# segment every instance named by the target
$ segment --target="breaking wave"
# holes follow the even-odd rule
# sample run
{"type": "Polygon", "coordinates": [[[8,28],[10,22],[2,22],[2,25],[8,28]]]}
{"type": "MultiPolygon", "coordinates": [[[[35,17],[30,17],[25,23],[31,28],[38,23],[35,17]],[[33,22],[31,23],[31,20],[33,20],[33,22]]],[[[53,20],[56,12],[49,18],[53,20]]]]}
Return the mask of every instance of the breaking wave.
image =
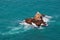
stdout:
{"type": "MultiPolygon", "coordinates": [[[[5,32],[0,32],[0,34],[5,35],[14,34],[23,33],[31,29],[36,28],[32,25],[28,24],[24,22],[26,20],[21,21],[20,19],[19,24],[20,25],[13,27],[10,26],[6,28],[11,29],[9,31],[5,32]]],[[[48,22],[52,21],[51,20],[49,20],[53,18],[50,16],[45,15],[47,16],[43,18],[44,21],[48,23],[48,22]]],[[[44,29],[41,25],[40,28],[37,29],[44,29]]]]}

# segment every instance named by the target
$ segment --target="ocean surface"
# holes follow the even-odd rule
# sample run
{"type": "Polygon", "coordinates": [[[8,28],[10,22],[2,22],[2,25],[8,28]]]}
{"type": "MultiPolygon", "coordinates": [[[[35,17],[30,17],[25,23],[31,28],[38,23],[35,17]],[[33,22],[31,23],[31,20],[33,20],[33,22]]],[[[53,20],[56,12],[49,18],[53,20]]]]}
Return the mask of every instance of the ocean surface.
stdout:
{"type": "Polygon", "coordinates": [[[60,40],[60,0],[0,0],[0,40],[60,40]],[[35,15],[37,11],[38,11],[42,14],[48,15],[52,17],[52,18],[48,24],[50,24],[46,27],[44,27],[44,29],[31,28],[27,28],[26,26],[18,24],[21,22],[21,21],[27,18],[34,17],[34,15],[35,15]]]}

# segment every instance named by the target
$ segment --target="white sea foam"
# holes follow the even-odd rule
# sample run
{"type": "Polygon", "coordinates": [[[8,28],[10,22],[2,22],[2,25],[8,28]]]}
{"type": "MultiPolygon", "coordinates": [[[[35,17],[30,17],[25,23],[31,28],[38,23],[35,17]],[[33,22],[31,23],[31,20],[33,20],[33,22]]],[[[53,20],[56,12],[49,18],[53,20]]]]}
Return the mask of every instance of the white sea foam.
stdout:
{"type": "MultiPolygon", "coordinates": [[[[13,34],[22,33],[27,31],[35,27],[37,27],[33,22],[32,24],[34,25],[27,24],[25,21],[24,19],[22,22],[21,20],[18,27],[11,27],[11,28],[9,27],[11,26],[7,27],[11,29],[9,31],[7,32],[3,32],[5,33],[0,32],[0,34],[5,35],[13,34]]],[[[49,16],[46,16],[42,19],[47,23],[51,21],[49,20],[53,17],[49,16]]],[[[38,29],[44,29],[41,25],[38,29]]],[[[47,24],[47,26],[48,26],[48,25],[47,24]]]]}
{"type": "Polygon", "coordinates": [[[32,28],[27,26],[29,25],[23,25],[25,26],[22,25],[18,27],[11,27],[11,28],[9,27],[11,26],[7,27],[11,29],[9,31],[4,32],[0,32],[1,35],[10,35],[14,34],[23,33],[31,29],[32,28]]]}

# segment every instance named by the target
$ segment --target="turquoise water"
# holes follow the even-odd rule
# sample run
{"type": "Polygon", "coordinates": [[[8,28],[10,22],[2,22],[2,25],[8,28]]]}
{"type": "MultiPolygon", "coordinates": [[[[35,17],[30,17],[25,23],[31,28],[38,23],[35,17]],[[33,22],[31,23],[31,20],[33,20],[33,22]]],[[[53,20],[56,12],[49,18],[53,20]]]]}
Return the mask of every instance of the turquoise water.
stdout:
{"type": "Polygon", "coordinates": [[[60,40],[60,0],[0,0],[0,40],[60,40]],[[25,19],[26,18],[33,17],[38,10],[40,13],[48,15],[53,17],[51,20],[51,22],[49,22],[49,26],[41,30],[35,28],[33,29],[28,29],[26,30],[25,28],[24,30],[22,25],[19,25],[19,23],[20,21],[25,19]],[[21,28],[21,27],[22,27],[23,28],[21,28]]]}

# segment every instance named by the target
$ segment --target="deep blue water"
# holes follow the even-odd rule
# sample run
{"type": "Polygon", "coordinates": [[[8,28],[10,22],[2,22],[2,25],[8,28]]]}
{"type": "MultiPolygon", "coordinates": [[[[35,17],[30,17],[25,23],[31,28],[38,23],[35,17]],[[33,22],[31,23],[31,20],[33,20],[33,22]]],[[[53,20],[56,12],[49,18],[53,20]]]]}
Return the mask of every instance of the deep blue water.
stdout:
{"type": "Polygon", "coordinates": [[[60,0],[0,0],[0,40],[60,40],[60,0]],[[22,28],[21,29],[19,28],[23,26],[19,25],[20,20],[24,20],[26,18],[33,17],[36,13],[38,10],[40,13],[48,15],[54,17],[50,20],[53,22],[49,22],[49,26],[42,30],[36,29],[35,28],[33,29],[27,30],[27,31],[22,28]]]}

